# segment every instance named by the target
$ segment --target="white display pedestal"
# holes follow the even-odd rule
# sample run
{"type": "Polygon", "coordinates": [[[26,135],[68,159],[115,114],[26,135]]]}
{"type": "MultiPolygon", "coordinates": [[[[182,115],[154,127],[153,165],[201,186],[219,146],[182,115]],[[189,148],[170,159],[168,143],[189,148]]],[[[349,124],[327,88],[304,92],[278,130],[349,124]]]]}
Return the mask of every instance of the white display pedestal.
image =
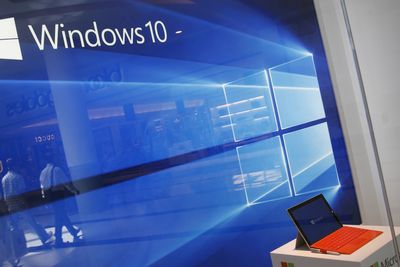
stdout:
{"type": "MultiPolygon", "coordinates": [[[[383,226],[369,226],[365,225],[357,226],[351,225],[354,227],[359,227],[374,230],[382,231],[384,233],[379,236],[352,254],[350,255],[331,255],[315,253],[308,250],[296,250],[295,248],[296,240],[293,240],[279,248],[271,252],[272,263],[274,267],[355,267],[395,267],[397,263],[396,255],[393,246],[393,244],[389,227],[383,226]]],[[[396,227],[396,236],[398,241],[400,241],[400,227],[396,227]]]]}

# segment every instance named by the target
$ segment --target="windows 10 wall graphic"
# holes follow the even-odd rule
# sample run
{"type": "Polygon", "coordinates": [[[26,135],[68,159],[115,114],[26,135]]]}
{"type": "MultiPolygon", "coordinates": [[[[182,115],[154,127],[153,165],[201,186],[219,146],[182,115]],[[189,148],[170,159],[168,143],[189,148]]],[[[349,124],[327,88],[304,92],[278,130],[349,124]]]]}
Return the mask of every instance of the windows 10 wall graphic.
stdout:
{"type": "Polygon", "coordinates": [[[268,253],[295,237],[296,231],[286,212],[287,208],[322,192],[344,223],[361,223],[348,159],[314,6],[312,0],[247,0],[88,1],[78,0],[73,2],[59,1],[53,3],[18,1],[0,4],[0,153],[1,203],[0,232],[19,232],[18,242],[5,242],[15,253],[0,253],[0,261],[18,263],[25,266],[272,266],[268,253]],[[22,186],[10,187],[14,182],[22,186]]]}

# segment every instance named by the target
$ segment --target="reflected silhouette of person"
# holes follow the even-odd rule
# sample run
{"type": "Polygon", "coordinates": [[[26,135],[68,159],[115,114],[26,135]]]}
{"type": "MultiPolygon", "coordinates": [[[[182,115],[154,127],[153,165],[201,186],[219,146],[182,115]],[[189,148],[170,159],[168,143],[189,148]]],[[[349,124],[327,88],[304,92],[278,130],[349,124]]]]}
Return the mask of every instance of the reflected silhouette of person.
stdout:
{"type": "Polygon", "coordinates": [[[74,242],[80,240],[79,234],[81,230],[77,227],[72,224],[68,215],[64,198],[79,194],[79,191],[72,184],[67,176],[61,168],[55,165],[52,161],[50,155],[46,155],[48,162],[44,169],[41,171],[40,178],[40,182],[42,190],[44,197],[49,199],[52,203],[52,207],[54,212],[54,221],[56,245],[63,245],[62,229],[64,225],[69,232],[74,238],[74,242]]]}
{"type": "Polygon", "coordinates": [[[9,214],[8,209],[3,197],[3,190],[1,187],[0,194],[1,198],[0,205],[0,210],[1,214],[0,219],[0,266],[19,266],[20,260],[23,255],[27,252],[26,249],[27,246],[23,231],[10,224],[9,220],[7,215],[9,214]]]}
{"type": "Polygon", "coordinates": [[[7,219],[6,215],[8,214],[8,211],[5,203],[3,199],[3,191],[1,188],[0,193],[0,266],[1,266],[5,265],[3,264],[8,261],[7,252],[7,243],[6,237],[5,239],[8,230],[7,227],[7,219]]]}
{"type": "Polygon", "coordinates": [[[36,221],[34,217],[29,209],[25,200],[21,195],[26,192],[26,188],[25,181],[22,175],[17,170],[19,165],[11,157],[5,161],[8,171],[2,179],[3,194],[6,205],[8,210],[10,214],[10,223],[12,227],[17,229],[21,229],[20,224],[21,221],[25,221],[31,226],[38,236],[43,244],[46,244],[51,241],[52,233],[47,233],[43,226],[39,225],[36,221]]]}

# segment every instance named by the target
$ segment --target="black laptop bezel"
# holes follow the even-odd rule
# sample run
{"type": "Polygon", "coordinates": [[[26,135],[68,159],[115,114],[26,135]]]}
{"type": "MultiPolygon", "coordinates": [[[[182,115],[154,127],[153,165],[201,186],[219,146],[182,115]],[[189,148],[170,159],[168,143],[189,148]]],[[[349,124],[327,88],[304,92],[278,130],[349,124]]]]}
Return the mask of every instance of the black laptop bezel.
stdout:
{"type": "Polygon", "coordinates": [[[293,215],[292,212],[297,209],[307,205],[317,200],[322,199],[325,203],[336,220],[340,226],[340,228],[344,226],[343,225],[340,221],[338,217],[333,210],[323,195],[324,194],[319,194],[297,205],[292,207],[287,210],[289,214],[290,217],[294,223],[298,231],[302,237],[309,248],[311,248],[311,245],[308,238],[307,237],[297,221],[293,215]]]}

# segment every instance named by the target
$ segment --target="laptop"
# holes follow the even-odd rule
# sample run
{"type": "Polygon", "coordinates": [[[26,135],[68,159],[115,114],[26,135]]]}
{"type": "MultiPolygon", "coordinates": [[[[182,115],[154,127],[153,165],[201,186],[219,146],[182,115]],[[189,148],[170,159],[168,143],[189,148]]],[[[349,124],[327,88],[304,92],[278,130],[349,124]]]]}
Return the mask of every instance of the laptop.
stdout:
{"type": "Polygon", "coordinates": [[[289,209],[288,212],[290,216],[308,247],[314,252],[318,252],[326,254],[351,254],[381,234],[382,232],[355,227],[343,226],[339,219],[329,205],[324,196],[320,194],[308,200],[289,209]]]}

